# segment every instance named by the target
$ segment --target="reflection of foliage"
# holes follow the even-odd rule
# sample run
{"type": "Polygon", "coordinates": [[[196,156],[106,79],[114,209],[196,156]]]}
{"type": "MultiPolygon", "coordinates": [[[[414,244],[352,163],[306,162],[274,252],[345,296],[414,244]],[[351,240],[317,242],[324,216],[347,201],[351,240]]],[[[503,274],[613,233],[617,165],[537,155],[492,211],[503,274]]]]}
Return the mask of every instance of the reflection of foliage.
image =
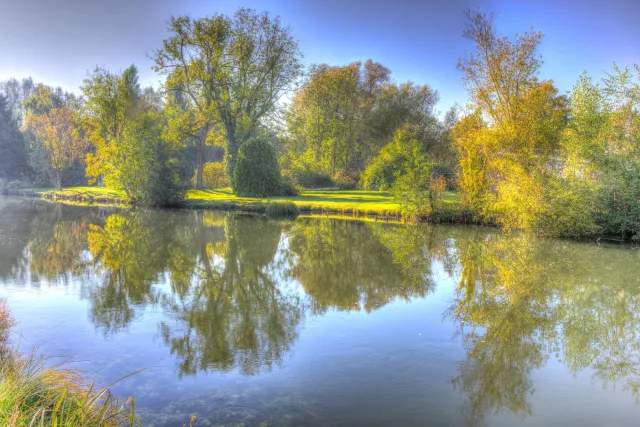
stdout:
{"type": "Polygon", "coordinates": [[[89,249],[96,264],[104,274],[103,285],[92,288],[90,295],[92,302],[91,319],[107,332],[116,331],[127,326],[135,316],[135,307],[143,308],[147,304],[155,302],[157,298],[154,294],[152,286],[164,271],[172,247],[171,230],[160,214],[144,211],[124,214],[115,214],[108,217],[104,227],[92,225],[88,234],[89,249]]]}
{"type": "Polygon", "coordinates": [[[89,284],[82,287],[91,304],[91,321],[106,333],[119,331],[150,305],[155,305],[170,317],[160,324],[161,336],[178,362],[180,374],[191,375],[203,370],[236,370],[245,374],[255,374],[282,363],[297,337],[297,329],[309,305],[316,314],[332,309],[372,311],[396,298],[409,300],[427,295],[434,287],[433,266],[460,280],[447,315],[458,325],[467,357],[459,364],[454,386],[468,398],[464,410],[472,423],[481,422],[489,412],[507,411],[526,416],[532,410],[527,396],[533,392],[531,373],[556,356],[573,372],[593,370],[595,379],[602,384],[616,383],[640,400],[640,253],[629,249],[541,239],[524,234],[505,234],[474,228],[421,225],[410,226],[301,218],[293,222],[273,222],[260,217],[204,212],[131,211],[100,218],[94,210],[47,205],[14,206],[1,203],[0,278],[27,275],[57,280],[82,274],[89,284]],[[295,279],[308,294],[305,299],[286,279],[295,279]]]}
{"type": "Polygon", "coordinates": [[[164,303],[165,309],[174,315],[181,327],[174,328],[181,333],[173,332],[167,322],[162,324],[163,337],[180,360],[180,374],[193,374],[200,370],[212,369],[226,371],[237,367],[243,374],[253,374],[280,362],[297,336],[296,328],[303,315],[303,307],[298,297],[280,289],[270,275],[269,264],[273,262],[280,239],[281,227],[276,223],[239,216],[230,216],[225,219],[225,240],[216,242],[206,241],[207,230],[200,212],[197,219],[200,251],[194,276],[194,286],[188,294],[180,297],[167,297],[164,303]]]}
{"type": "Polygon", "coordinates": [[[638,333],[640,302],[640,279],[633,272],[624,280],[616,280],[614,286],[609,278],[612,271],[623,271],[622,263],[628,266],[629,257],[619,257],[619,252],[588,245],[569,245],[563,242],[538,239],[525,235],[491,235],[482,239],[457,242],[461,268],[461,282],[449,313],[460,325],[468,358],[459,365],[459,374],[453,381],[455,386],[466,393],[468,400],[464,408],[472,424],[480,422],[488,411],[509,411],[525,415],[532,412],[526,396],[533,392],[530,373],[541,366],[554,354],[563,354],[565,364],[575,372],[588,368],[594,370],[594,376],[606,383],[620,381],[638,397],[640,369],[638,362],[640,343],[638,333]]]}
{"type": "MultiPolygon", "coordinates": [[[[401,249],[393,244],[392,229],[380,230],[378,234],[387,238],[379,240],[366,223],[332,220],[320,221],[300,218],[294,225],[290,233],[289,244],[292,258],[291,275],[300,281],[305,290],[311,297],[315,311],[321,312],[333,307],[343,310],[358,310],[361,306],[367,311],[371,311],[390,302],[393,298],[400,297],[407,300],[427,294],[431,289],[429,253],[425,253],[426,259],[402,259],[400,264],[394,263],[393,255],[401,249]],[[384,245],[380,240],[386,240],[384,245]]],[[[375,226],[384,227],[381,223],[375,226]]]]}

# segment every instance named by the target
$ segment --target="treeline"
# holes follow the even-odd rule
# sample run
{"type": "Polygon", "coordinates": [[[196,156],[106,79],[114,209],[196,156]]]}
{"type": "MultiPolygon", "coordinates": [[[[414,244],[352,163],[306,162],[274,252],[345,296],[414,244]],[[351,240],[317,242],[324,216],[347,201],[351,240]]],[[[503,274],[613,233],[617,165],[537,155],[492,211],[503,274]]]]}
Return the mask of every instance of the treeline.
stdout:
{"type": "Polygon", "coordinates": [[[391,191],[406,218],[423,219],[434,215],[439,197],[447,188],[460,190],[464,215],[512,228],[531,229],[547,234],[578,236],[608,234],[628,241],[640,234],[640,69],[614,66],[611,73],[600,83],[583,74],[570,95],[560,94],[552,81],[540,78],[541,59],[538,50],[542,35],[534,31],[508,38],[496,31],[493,15],[469,12],[465,35],[476,47],[458,63],[469,95],[468,105],[454,107],[442,117],[436,110],[439,94],[431,86],[393,80],[390,69],[372,60],[339,66],[317,64],[304,71],[297,42],[278,18],[242,8],[232,17],[220,15],[194,20],[186,16],[170,20],[170,35],[153,54],[155,71],[166,77],[161,89],[140,88],[135,65],[118,74],[98,67],[84,82],[80,96],[28,80],[4,82],[0,89],[0,179],[58,186],[99,181],[112,188],[121,189],[135,202],[153,205],[179,204],[187,188],[231,187],[236,194],[246,196],[296,195],[301,188],[333,187],[391,191]]]}

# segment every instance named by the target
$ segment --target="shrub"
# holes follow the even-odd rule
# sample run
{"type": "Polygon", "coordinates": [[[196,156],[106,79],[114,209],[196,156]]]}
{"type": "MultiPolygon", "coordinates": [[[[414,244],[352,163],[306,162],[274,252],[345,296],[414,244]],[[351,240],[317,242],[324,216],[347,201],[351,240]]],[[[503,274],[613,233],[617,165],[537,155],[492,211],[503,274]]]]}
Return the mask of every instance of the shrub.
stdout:
{"type": "Polygon", "coordinates": [[[281,177],[280,190],[279,194],[285,196],[295,196],[299,195],[300,191],[299,186],[295,184],[295,180],[288,172],[287,174],[283,173],[281,177]]]}
{"type": "Polygon", "coordinates": [[[275,151],[267,141],[260,139],[253,139],[244,143],[239,150],[236,166],[234,172],[234,194],[245,197],[263,197],[277,195],[282,191],[280,171],[275,151]]]}
{"type": "Polygon", "coordinates": [[[296,174],[296,179],[298,184],[305,188],[320,188],[333,187],[334,183],[330,176],[322,173],[305,170],[299,170],[296,174]]]}
{"type": "MultiPolygon", "coordinates": [[[[225,167],[223,162],[208,162],[204,164],[203,173],[203,184],[204,188],[209,189],[224,188],[229,186],[230,182],[225,171],[225,167]]],[[[192,183],[195,187],[197,176],[197,170],[192,179],[192,183]]]]}
{"type": "Polygon", "coordinates": [[[358,182],[353,176],[347,173],[337,173],[333,178],[334,183],[338,188],[346,190],[353,189],[357,188],[358,182]]]}
{"type": "Polygon", "coordinates": [[[300,212],[297,206],[293,202],[289,201],[272,201],[267,204],[265,212],[267,216],[277,217],[288,216],[297,216],[300,212]]]}

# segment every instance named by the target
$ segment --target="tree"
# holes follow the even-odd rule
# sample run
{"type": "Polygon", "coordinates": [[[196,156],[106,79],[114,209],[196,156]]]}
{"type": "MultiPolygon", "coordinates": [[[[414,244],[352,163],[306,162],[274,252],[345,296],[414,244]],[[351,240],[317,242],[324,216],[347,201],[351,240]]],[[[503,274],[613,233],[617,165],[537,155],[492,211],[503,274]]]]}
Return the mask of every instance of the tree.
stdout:
{"type": "Polygon", "coordinates": [[[48,160],[53,172],[52,180],[58,190],[62,184],[62,174],[63,170],[71,166],[75,160],[79,160],[84,157],[88,143],[83,136],[79,134],[76,128],[76,123],[73,112],[67,106],[63,106],[59,108],[52,108],[49,112],[38,116],[30,112],[26,118],[27,126],[33,131],[37,138],[41,140],[48,155],[48,160]]]}
{"type": "Polygon", "coordinates": [[[468,25],[463,35],[475,43],[475,52],[460,60],[459,64],[470,98],[473,114],[479,114],[478,118],[464,123],[465,131],[459,132],[456,143],[461,160],[461,182],[470,184],[475,178],[464,173],[479,174],[482,178],[481,184],[475,187],[476,194],[466,195],[485,217],[492,217],[507,228],[533,228],[540,220],[548,203],[545,190],[549,176],[555,173],[553,165],[559,150],[561,135],[567,120],[567,99],[559,96],[552,82],[538,80],[541,63],[537,50],[542,36],[536,32],[517,35],[514,42],[499,34],[494,27],[494,15],[468,12],[468,25]]]}
{"type": "Polygon", "coordinates": [[[332,177],[336,175],[349,176],[357,180],[361,171],[378,155],[380,151],[393,137],[396,130],[406,124],[421,130],[415,134],[434,153],[439,150],[442,141],[438,137],[441,133],[433,110],[438,98],[437,92],[427,85],[416,85],[411,82],[397,84],[390,81],[390,69],[369,59],[364,64],[356,62],[343,66],[317,65],[312,67],[310,75],[296,94],[286,116],[289,134],[284,138],[288,151],[284,162],[287,168],[325,174],[332,177]]]}
{"type": "Polygon", "coordinates": [[[183,114],[177,114],[173,120],[182,121],[183,137],[194,138],[198,147],[196,188],[203,188],[204,147],[212,137],[211,133],[221,128],[224,132],[227,172],[235,189],[235,184],[232,179],[240,146],[253,135],[263,119],[274,111],[280,98],[289,91],[301,74],[300,54],[297,43],[291,35],[289,30],[281,25],[280,18],[271,19],[267,13],[258,13],[249,9],[239,9],[232,18],[220,14],[210,17],[194,20],[186,16],[171,19],[170,26],[171,37],[165,40],[161,49],[154,53],[155,70],[167,75],[166,90],[181,93],[186,107],[183,114]]]}
{"type": "Polygon", "coordinates": [[[27,166],[27,155],[23,137],[19,129],[17,121],[15,120],[5,97],[0,94],[0,178],[7,180],[20,180],[26,172],[27,166]]]}
{"type": "Polygon", "coordinates": [[[183,200],[185,188],[182,177],[181,165],[177,159],[172,159],[173,145],[162,138],[162,124],[159,117],[155,113],[147,112],[139,115],[127,125],[121,142],[115,146],[115,151],[111,158],[114,163],[119,165],[117,176],[120,187],[125,190],[131,199],[140,204],[154,206],[172,206],[177,205],[183,200]]]}
{"type": "Polygon", "coordinates": [[[87,176],[91,177],[93,182],[100,176],[104,176],[104,183],[111,188],[123,190],[129,198],[137,203],[156,206],[175,205],[182,199],[184,192],[182,163],[174,156],[177,150],[175,146],[163,138],[164,124],[159,110],[159,102],[154,92],[148,89],[143,92],[138,82],[137,68],[132,65],[119,76],[98,68],[85,82],[83,90],[87,99],[81,115],[83,125],[96,151],[87,155],[87,176]]]}

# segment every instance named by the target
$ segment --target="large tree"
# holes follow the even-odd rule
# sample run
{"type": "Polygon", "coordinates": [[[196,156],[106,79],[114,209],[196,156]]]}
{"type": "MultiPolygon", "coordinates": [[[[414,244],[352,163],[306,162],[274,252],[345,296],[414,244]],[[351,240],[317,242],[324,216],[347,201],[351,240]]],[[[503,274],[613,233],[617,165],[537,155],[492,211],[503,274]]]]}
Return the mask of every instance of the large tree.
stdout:
{"type": "Polygon", "coordinates": [[[202,175],[204,163],[204,146],[213,138],[212,133],[223,131],[226,150],[227,174],[232,177],[240,145],[254,133],[263,119],[273,112],[282,96],[291,89],[301,74],[302,68],[297,42],[292,37],[289,29],[282,26],[279,16],[272,20],[267,13],[258,13],[249,9],[239,9],[232,18],[221,14],[195,20],[185,16],[171,19],[170,28],[171,36],[163,42],[163,47],[154,53],[155,70],[167,75],[167,90],[183,94],[181,100],[185,103],[184,114],[175,114],[173,120],[180,123],[180,128],[184,130],[183,137],[194,139],[198,147],[196,187],[202,189],[202,175]]]}
{"type": "Polygon", "coordinates": [[[472,201],[475,207],[484,214],[495,218],[504,226],[518,228],[532,228],[544,213],[547,203],[545,192],[554,160],[559,150],[561,134],[567,119],[566,99],[558,95],[557,90],[551,81],[541,81],[538,76],[542,62],[538,53],[541,34],[537,32],[519,34],[513,41],[497,32],[494,23],[494,16],[470,12],[467,29],[462,34],[475,44],[475,51],[459,61],[459,68],[463,73],[463,79],[469,93],[472,110],[481,120],[464,121],[460,124],[472,134],[458,131],[456,141],[463,164],[462,172],[471,171],[475,178],[463,175],[461,181],[468,182],[481,176],[486,182],[474,184],[475,189],[484,189],[483,193],[476,194],[472,201]],[[483,169],[468,169],[469,164],[483,169]]]}
{"type": "Polygon", "coordinates": [[[116,153],[119,145],[123,143],[127,126],[135,120],[137,114],[141,108],[141,90],[138,82],[137,69],[133,64],[120,75],[114,74],[105,69],[97,68],[84,82],[82,89],[87,101],[81,111],[81,123],[96,151],[87,155],[87,175],[90,179],[90,183],[95,182],[101,174],[107,185],[116,188],[120,187],[119,175],[120,167],[116,153]]]}
{"type": "Polygon", "coordinates": [[[406,124],[425,130],[436,122],[433,109],[438,99],[438,93],[427,85],[416,85],[411,82],[397,84],[390,81],[390,69],[369,59],[364,64],[356,62],[344,66],[316,65],[312,67],[309,76],[294,97],[287,113],[288,135],[285,139],[288,150],[287,168],[305,169],[330,175],[339,174],[357,175],[379,152],[381,148],[391,141],[396,130],[406,124]]]}

